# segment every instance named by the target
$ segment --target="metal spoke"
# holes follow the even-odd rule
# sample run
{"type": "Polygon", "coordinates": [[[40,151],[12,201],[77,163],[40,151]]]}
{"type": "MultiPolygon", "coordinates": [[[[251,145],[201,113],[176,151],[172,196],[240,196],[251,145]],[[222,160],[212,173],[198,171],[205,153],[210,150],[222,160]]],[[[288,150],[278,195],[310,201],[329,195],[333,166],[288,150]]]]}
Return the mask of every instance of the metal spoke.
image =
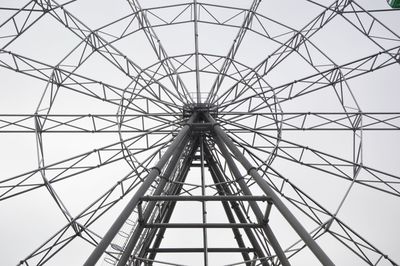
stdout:
{"type": "MultiPolygon", "coordinates": [[[[22,7],[7,7],[9,8],[0,7],[0,10],[9,10],[16,11],[15,13],[2,23],[0,25],[0,32],[2,28],[12,29],[12,32],[0,33],[0,48],[5,49],[10,45],[37,22],[47,13],[43,10],[39,6],[36,0],[31,0],[22,7]]],[[[65,4],[63,5],[55,8],[62,8],[65,4]]],[[[68,2],[74,2],[75,0],[68,2]]]]}
{"type": "MultiPolygon", "coordinates": [[[[362,250],[368,250],[381,255],[380,259],[384,258],[394,265],[397,265],[389,258],[384,256],[384,255],[381,251],[364,239],[352,229],[346,225],[337,217],[337,213],[333,214],[323,207],[314,199],[308,195],[297,186],[292,183],[288,178],[283,176],[268,164],[265,165],[265,170],[263,164],[265,164],[261,158],[259,158],[248,150],[246,150],[252,158],[256,158],[261,167],[257,168],[262,172],[264,178],[270,182],[273,189],[292,204],[298,208],[317,223],[321,233],[313,232],[315,238],[327,233],[331,234],[343,244],[348,246],[349,244],[353,245],[357,248],[352,250],[354,253],[361,257],[367,262],[371,263],[370,260],[371,257],[365,254],[362,250]],[[340,226],[340,230],[331,228],[333,223],[338,223],[340,226]],[[289,193],[290,190],[293,190],[297,193],[289,193]],[[288,184],[285,186],[282,184],[288,184]]],[[[300,240],[286,250],[292,256],[305,248],[304,242],[300,240]],[[298,249],[293,249],[294,245],[303,245],[298,249]]]]}
{"type": "Polygon", "coordinates": [[[221,112],[219,120],[224,126],[232,132],[249,132],[245,130],[251,129],[246,124],[251,118],[258,117],[258,122],[252,129],[258,132],[268,132],[275,131],[277,122],[281,123],[281,131],[294,131],[298,130],[303,131],[317,131],[326,130],[330,131],[341,130],[347,130],[351,131],[358,130],[370,131],[385,130],[399,130],[400,126],[398,123],[400,113],[384,112],[354,112],[350,113],[342,112],[291,112],[277,113],[267,112],[263,113],[259,112],[250,113],[244,112],[221,112]]]}
{"type": "Polygon", "coordinates": [[[246,10],[246,14],[243,22],[240,28],[226,57],[210,90],[207,97],[206,102],[211,102],[215,99],[215,95],[217,95],[222,82],[228,70],[231,65],[232,60],[234,59],[237,52],[243,40],[248,29],[252,23],[256,13],[257,9],[262,1],[259,0],[254,0],[248,10],[246,10]]]}
{"type": "MultiPolygon", "coordinates": [[[[49,12],[53,17],[75,34],[80,38],[88,43],[95,51],[99,53],[118,69],[127,75],[132,79],[133,88],[139,87],[146,87],[147,84],[155,79],[153,74],[145,72],[136,64],[96,32],[91,29],[69,12],[64,7],[61,11],[52,9],[49,12]]],[[[184,102],[181,93],[176,94],[161,84],[156,81],[173,102],[175,105],[177,101],[184,102]]],[[[60,5],[54,1],[50,1],[55,7],[60,5]]],[[[41,6],[44,10],[48,9],[48,6],[41,4],[41,6]]]]}
{"type": "Polygon", "coordinates": [[[195,63],[196,83],[196,101],[197,103],[201,103],[201,97],[200,82],[199,63],[199,41],[198,22],[198,5],[197,0],[193,0],[193,7],[194,27],[194,31],[195,55],[195,63]]]}
{"type": "Polygon", "coordinates": [[[45,81],[50,81],[50,91],[57,91],[59,86],[82,94],[117,106],[121,106],[121,99],[127,98],[129,105],[125,108],[130,108],[137,112],[142,113],[146,112],[144,108],[131,104],[132,100],[128,99],[145,99],[162,106],[168,110],[173,112],[177,107],[177,105],[161,100],[154,92],[146,87],[136,90],[129,86],[125,90],[112,85],[76,74],[60,67],[55,67],[8,51],[0,51],[0,67],[8,69],[45,81]]]}
{"type": "Polygon", "coordinates": [[[173,86],[178,94],[182,95],[186,102],[194,102],[188,90],[178,74],[176,69],[174,65],[170,60],[168,55],[165,50],[161,42],[149,21],[146,14],[140,5],[138,0],[127,0],[133,11],[138,14],[138,19],[141,26],[149,42],[157,56],[158,60],[160,61],[165,72],[173,86]]]}
{"type": "Polygon", "coordinates": [[[256,94],[231,101],[221,105],[221,110],[228,111],[228,107],[238,105],[250,100],[250,98],[262,96],[266,98],[270,101],[277,98],[276,103],[270,103],[273,104],[278,104],[316,91],[321,89],[326,88],[350,79],[356,78],[369,73],[399,63],[392,58],[399,58],[400,54],[400,46],[396,46],[396,47],[373,54],[369,56],[338,66],[332,68],[310,76],[284,84],[265,90],[263,90],[256,94]]]}
{"type": "MultiPolygon", "coordinates": [[[[142,133],[163,134],[173,134],[177,129],[166,128],[155,131],[145,125],[147,120],[157,124],[169,124],[173,123],[178,124],[179,120],[174,120],[180,113],[139,113],[137,114],[118,115],[104,114],[16,114],[0,114],[0,133],[35,133],[36,129],[34,125],[38,123],[43,125],[40,129],[42,133],[116,133],[120,132],[125,133],[142,133]],[[125,123],[121,125],[119,121],[123,115],[125,119],[125,123]]],[[[389,126],[391,125],[389,122],[396,119],[395,114],[386,119],[389,126]]]]}
{"type": "MultiPolygon", "coordinates": [[[[138,155],[142,152],[142,149],[135,149],[134,146],[136,142],[146,137],[146,135],[157,131],[171,125],[166,125],[149,130],[145,133],[143,133],[125,140],[119,141],[115,143],[89,151],[85,153],[68,158],[58,162],[43,166],[37,169],[12,177],[4,179],[0,181],[0,190],[1,188],[0,200],[4,200],[45,186],[48,187],[50,184],[62,181],[68,178],[74,177],[78,175],[118,161],[122,159],[127,159],[126,157],[138,155]],[[131,150],[129,155],[125,154],[119,147],[123,142],[127,143],[127,147],[131,150]],[[43,181],[40,175],[42,171],[51,172],[51,177],[49,176],[43,181]]],[[[157,143],[154,143],[144,149],[148,150],[161,147],[170,141],[168,140],[157,143]]]]}
{"type": "MultiPolygon", "coordinates": [[[[337,0],[328,7],[320,14],[304,26],[301,30],[297,31],[294,35],[271,54],[269,55],[261,62],[255,67],[255,72],[259,74],[262,77],[264,77],[273,69],[280,63],[287,58],[290,54],[299,49],[299,47],[305,43],[305,41],[315,34],[334,18],[337,14],[345,10],[351,1],[343,0],[337,0]]],[[[217,98],[214,95],[214,103],[219,101],[220,98],[225,94],[229,94],[234,89],[236,85],[234,85],[228,90],[217,98]]],[[[250,80],[254,79],[254,74],[252,73],[245,79],[250,80]]],[[[255,82],[250,82],[251,85],[255,82]]]]}
{"type": "MultiPolygon", "coordinates": [[[[298,144],[282,138],[279,139],[280,144],[276,147],[280,152],[273,155],[277,157],[297,163],[303,166],[312,168],[347,180],[353,182],[367,186],[371,188],[397,196],[400,196],[400,190],[396,188],[400,183],[400,176],[384,172],[362,164],[317,150],[311,147],[298,144]],[[353,175],[354,167],[359,177],[356,179],[353,175]],[[312,158],[314,160],[306,159],[308,158],[312,158]],[[295,150],[299,151],[294,153],[295,150]]],[[[240,139],[236,142],[248,151],[252,149],[270,154],[268,151],[263,151],[264,146],[256,147],[240,139]]],[[[276,136],[274,136],[259,132],[257,134],[267,139],[276,140],[276,136]]],[[[268,161],[258,159],[257,162],[268,165],[268,161]]],[[[237,134],[228,130],[230,133],[239,138],[237,134]]],[[[252,129],[247,128],[248,131],[252,129]]]]}
{"type": "MultiPolygon", "coordinates": [[[[46,252],[40,260],[46,260],[51,258],[57,252],[68,244],[75,238],[83,233],[92,234],[88,228],[98,219],[102,216],[125,196],[136,188],[142,181],[144,177],[149,171],[149,167],[148,166],[161,149],[167,143],[163,143],[160,148],[155,147],[158,149],[147,158],[143,160],[141,165],[127,174],[101,196],[85,208],[81,213],[76,216],[64,227],[26,258],[22,262],[26,263],[30,260],[35,259],[36,256],[41,256],[42,252],[46,252]],[[66,237],[65,232],[71,227],[74,231],[73,235],[66,237]],[[60,245],[62,246],[54,252],[53,247],[60,245]],[[50,244],[51,241],[56,241],[50,244]]],[[[97,236],[94,244],[97,245],[100,239],[97,236]]],[[[110,255],[113,254],[106,252],[110,255]]]]}

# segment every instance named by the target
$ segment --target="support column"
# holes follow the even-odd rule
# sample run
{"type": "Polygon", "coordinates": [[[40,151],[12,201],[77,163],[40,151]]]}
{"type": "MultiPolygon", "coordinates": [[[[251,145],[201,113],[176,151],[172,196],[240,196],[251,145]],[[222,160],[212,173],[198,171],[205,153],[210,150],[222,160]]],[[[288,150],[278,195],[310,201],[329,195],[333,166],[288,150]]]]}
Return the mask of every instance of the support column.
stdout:
{"type": "MultiPolygon", "coordinates": [[[[207,146],[205,146],[206,161],[209,167],[210,172],[213,179],[216,184],[218,194],[222,196],[227,195],[233,195],[233,194],[226,183],[222,173],[218,167],[212,155],[207,146]]],[[[264,253],[262,249],[250,228],[243,228],[255,252],[259,258],[263,258],[264,257],[264,253]]],[[[246,223],[247,221],[244,215],[239,207],[239,205],[235,200],[230,202],[232,208],[237,216],[240,223],[246,223]]],[[[222,200],[222,204],[227,215],[228,220],[231,224],[236,222],[233,214],[229,206],[228,202],[222,200]]],[[[245,248],[245,245],[240,233],[240,231],[236,228],[232,228],[236,240],[240,248],[245,248]]],[[[249,261],[251,260],[247,252],[243,252],[242,254],[244,261],[249,261]]],[[[265,259],[259,259],[264,265],[268,265],[265,259]]],[[[251,266],[251,262],[247,262],[245,266],[251,266]]]]}
{"type": "MultiPolygon", "coordinates": [[[[204,161],[204,139],[202,135],[201,134],[199,138],[200,140],[200,150],[201,170],[201,192],[202,196],[205,196],[205,173],[204,166],[205,168],[204,161]]],[[[203,228],[203,237],[204,257],[204,266],[208,266],[208,243],[207,228],[203,228]]],[[[207,214],[206,201],[204,201],[200,204],[202,204],[202,223],[205,224],[207,223],[207,214]]]]}
{"type": "Polygon", "coordinates": [[[103,254],[122,226],[129,217],[137,205],[139,201],[140,197],[144,195],[156,178],[161,172],[161,170],[164,166],[170,157],[175,153],[177,148],[182,141],[186,138],[190,130],[189,124],[194,122],[197,116],[197,113],[193,113],[187,124],[183,127],[174,140],[155,166],[151,170],[141,185],[126,206],[99,243],[95,249],[88,258],[83,266],[94,266],[103,254]]]}
{"type": "MultiPolygon", "coordinates": [[[[156,189],[152,195],[159,195],[163,192],[168,180],[173,172],[179,159],[181,158],[183,150],[186,146],[186,142],[184,140],[178,147],[172,157],[156,189]]],[[[140,237],[142,233],[144,228],[140,222],[132,234],[118,262],[117,266],[124,266],[128,260],[140,237]]],[[[150,201],[147,206],[144,212],[143,217],[143,222],[147,222],[151,215],[157,202],[155,201],[150,201]]]]}
{"type": "MultiPolygon", "coordinates": [[[[171,189],[171,193],[168,195],[179,195],[181,191],[183,186],[183,182],[184,182],[190,169],[190,165],[192,162],[194,154],[198,146],[197,141],[190,155],[186,158],[186,162],[183,164],[184,166],[180,174],[177,179],[178,183],[174,184],[174,185],[171,189]]],[[[176,205],[176,201],[169,201],[165,203],[163,213],[164,213],[162,223],[168,223],[171,217],[173,212],[176,205]]],[[[166,228],[159,228],[158,233],[152,247],[153,250],[157,249],[160,246],[166,230],[166,228]]],[[[151,251],[148,257],[149,260],[154,260],[156,256],[157,252],[151,251]]]]}
{"type": "MultiPolygon", "coordinates": [[[[251,208],[255,215],[258,221],[263,227],[263,229],[270,243],[277,255],[283,266],[291,266],[278,241],[266,221],[264,221],[264,217],[262,212],[257,203],[253,201],[249,202],[251,208]]],[[[232,158],[229,152],[225,146],[218,137],[215,140],[215,141],[220,149],[227,163],[242,191],[246,195],[251,196],[252,194],[250,190],[245,182],[242,178],[240,172],[232,158]]]]}
{"type": "Polygon", "coordinates": [[[240,151],[229,137],[221,128],[215,121],[212,117],[208,115],[207,117],[208,121],[214,124],[214,131],[218,139],[225,144],[231,151],[246,170],[249,175],[253,178],[258,185],[264,192],[268,196],[272,198],[274,204],[279,211],[301,238],[313,253],[319,260],[323,265],[328,266],[333,266],[334,264],[326,254],[309,234],[301,224],[281,200],[278,196],[264,179],[259,175],[257,171],[240,151]]]}
{"type": "Polygon", "coordinates": [[[198,9],[198,5],[197,0],[193,0],[193,10],[194,26],[194,30],[195,50],[195,63],[196,83],[196,88],[197,104],[200,104],[201,102],[200,82],[199,60],[199,45],[198,38],[199,40],[198,27],[198,13],[197,15],[198,9]]]}

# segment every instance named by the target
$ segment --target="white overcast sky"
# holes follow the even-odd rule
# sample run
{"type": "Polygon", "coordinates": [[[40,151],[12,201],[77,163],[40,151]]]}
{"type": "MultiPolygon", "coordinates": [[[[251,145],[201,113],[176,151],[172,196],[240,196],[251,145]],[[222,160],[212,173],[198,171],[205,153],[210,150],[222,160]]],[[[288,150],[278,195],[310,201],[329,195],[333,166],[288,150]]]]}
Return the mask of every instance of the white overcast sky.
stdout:
{"type": "MultiPolygon", "coordinates": [[[[45,187],[0,201],[0,265],[14,265],[25,258],[65,225],[67,222],[45,187]]],[[[340,219],[396,262],[400,262],[400,197],[355,184],[337,215],[340,219]]],[[[365,36],[341,16],[336,17],[309,39],[316,46],[309,51],[323,62],[321,52],[338,66],[382,51],[400,45],[400,11],[382,11],[370,13],[388,28],[375,24],[372,29],[383,36],[392,36],[392,40],[378,40],[380,47],[365,36]]],[[[61,67],[70,70],[77,57],[72,51],[81,40],[47,13],[16,40],[1,51],[0,66],[4,66],[7,51],[53,66],[63,62],[61,67]]],[[[400,82],[400,64],[395,64],[347,81],[344,90],[346,108],[371,112],[399,112],[400,82]]],[[[124,159],[109,165],[77,175],[55,184],[54,188],[72,216],[76,216],[108,189],[132,170],[124,159]]],[[[0,67],[0,114],[33,114],[39,108],[39,113],[46,113],[48,94],[44,93],[47,82],[0,67]],[[40,103],[43,94],[46,101],[40,103]]],[[[328,174],[276,157],[271,166],[302,189],[330,211],[335,213],[351,183],[328,174]]],[[[36,169],[38,164],[35,133],[5,133],[1,131],[2,123],[0,119],[0,181],[36,169]]],[[[48,133],[43,135],[44,159],[47,165],[120,141],[119,133],[48,133]]],[[[363,131],[363,165],[400,177],[399,151],[400,147],[400,131],[378,131],[363,131]]],[[[257,12],[261,15],[283,24],[263,24],[272,34],[282,32],[284,27],[299,30],[324,10],[321,7],[303,0],[262,0],[257,12]]],[[[348,160],[352,160],[352,132],[333,130],[329,131],[283,131],[282,139],[315,149],[348,160]]],[[[64,7],[91,29],[97,29],[129,14],[131,10],[126,0],[78,0],[64,7]]],[[[113,115],[118,112],[118,104],[114,105],[68,90],[60,88],[49,114],[104,114],[113,115]]],[[[226,56],[238,31],[238,28],[199,23],[199,52],[221,57],[226,56]]],[[[169,56],[180,56],[194,52],[193,22],[159,27],[154,29],[169,56]]],[[[331,87],[281,104],[282,112],[342,112],[343,108],[331,87]]],[[[124,89],[128,86],[131,80],[97,53],[76,70],[77,74],[124,89]]],[[[235,58],[244,67],[254,67],[280,46],[276,43],[253,32],[247,32],[235,58]]],[[[140,31],[112,44],[143,69],[157,63],[157,59],[143,32],[140,31]]],[[[269,74],[267,81],[272,86],[278,86],[316,73],[314,68],[294,52],[269,74]]],[[[79,238],[69,244],[49,261],[47,265],[82,265],[94,247],[79,238]]],[[[337,265],[366,265],[333,238],[325,237],[318,242],[337,265]]],[[[11,23],[2,24],[16,12],[13,8],[22,8],[29,0],[0,0],[0,22],[1,48],[5,45],[14,29],[11,23]]],[[[192,247],[201,247],[201,231],[177,230],[166,235],[165,245],[192,247]]],[[[275,209],[271,215],[270,224],[285,249],[298,239],[275,209]]],[[[126,203],[132,192],[89,228],[102,236],[126,203]]],[[[200,203],[178,205],[173,221],[177,222],[201,220],[200,203]]],[[[209,229],[209,247],[235,244],[232,234],[226,230],[219,233],[209,229]]],[[[168,261],[189,265],[203,265],[201,254],[179,256],[175,255],[160,257],[168,261]]],[[[390,9],[385,0],[358,0],[357,3],[367,10],[390,9]]],[[[318,265],[313,255],[307,250],[294,257],[292,265],[318,265]]],[[[252,1],[205,0],[206,3],[242,8],[250,8],[252,1]]],[[[240,261],[240,255],[232,255],[228,256],[210,256],[210,266],[240,261]]],[[[175,0],[141,0],[143,8],[190,2],[175,0]]],[[[200,87],[203,96],[207,94],[215,78],[215,74],[201,74],[200,87]]],[[[227,221],[221,217],[222,207],[210,203],[208,218],[210,222],[227,221]]],[[[194,72],[180,75],[191,94],[196,92],[194,72]]],[[[189,172],[188,183],[200,184],[199,171],[195,169],[189,172]]],[[[265,147],[259,156],[265,156],[272,150],[264,140],[258,139],[253,145],[265,147]]],[[[215,11],[222,18],[228,19],[235,12],[225,7],[215,11]]],[[[294,212],[304,224],[308,231],[316,226],[292,208],[294,212]]],[[[118,35],[124,27],[106,27],[106,33],[118,35]]],[[[360,13],[360,18],[365,25],[371,22],[371,18],[360,13]]],[[[177,11],[173,9],[167,9],[162,14],[166,18],[177,11]]],[[[42,182],[38,172],[28,183],[42,182]]],[[[228,77],[224,79],[226,89],[235,81],[228,77]]],[[[150,22],[156,24],[161,22],[154,16],[149,15],[150,22]]],[[[287,39],[287,35],[273,36],[280,41],[287,39]]],[[[206,184],[212,184],[211,176],[206,173],[206,184]]],[[[208,20],[207,14],[203,9],[200,19],[208,20]]],[[[155,135],[150,137],[151,142],[161,139],[155,135]]],[[[334,1],[319,1],[323,5],[328,5],[334,1]]],[[[242,20],[243,16],[237,16],[232,23],[242,20]]],[[[297,151],[287,150],[294,156],[298,156],[297,151]]],[[[249,136],[243,134],[244,141],[250,141],[249,136]]],[[[381,261],[379,265],[391,265],[386,261],[381,261]]],[[[133,137],[129,134],[122,134],[122,138],[133,137]]],[[[359,178],[363,179],[366,173],[362,171],[359,178]]],[[[166,79],[162,79],[162,84],[170,84],[166,79]]],[[[137,159],[145,158],[145,154],[140,154],[137,159]]],[[[8,190],[2,186],[0,194],[8,190]]],[[[102,260],[98,265],[108,265],[102,260]]],[[[188,61],[188,65],[193,66],[193,61],[188,61]]],[[[277,132],[268,132],[276,137],[277,132]]],[[[268,105],[263,110],[270,111],[268,105]]],[[[261,193],[256,188],[253,193],[261,193]]],[[[48,177],[54,174],[47,171],[48,177]]]]}

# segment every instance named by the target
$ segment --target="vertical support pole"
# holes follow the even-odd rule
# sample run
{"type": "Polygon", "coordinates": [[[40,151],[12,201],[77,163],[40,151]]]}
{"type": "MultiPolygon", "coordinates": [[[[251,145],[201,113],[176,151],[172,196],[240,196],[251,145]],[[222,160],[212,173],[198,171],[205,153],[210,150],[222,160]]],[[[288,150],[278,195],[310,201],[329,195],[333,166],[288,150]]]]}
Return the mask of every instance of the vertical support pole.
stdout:
{"type": "Polygon", "coordinates": [[[221,128],[215,121],[212,117],[208,115],[208,121],[214,123],[214,131],[218,139],[225,144],[231,151],[246,170],[249,175],[253,178],[258,185],[264,192],[267,196],[271,197],[274,204],[279,211],[297,233],[318,259],[324,266],[333,266],[334,264],[326,254],[319,246],[315,241],[296,218],[290,211],[273,190],[265,180],[259,175],[257,171],[240,151],[229,137],[221,128]]]}
{"type": "Polygon", "coordinates": [[[198,36],[199,38],[198,29],[198,17],[197,0],[193,0],[193,10],[194,26],[194,30],[195,50],[195,63],[196,83],[196,89],[197,99],[197,103],[201,103],[200,83],[199,63],[199,51],[198,36]]]}
{"type": "MultiPolygon", "coordinates": [[[[200,149],[201,169],[201,183],[202,187],[201,188],[201,192],[202,196],[205,196],[205,181],[204,160],[204,139],[202,135],[200,137],[200,149]]],[[[208,266],[208,247],[207,228],[203,227],[203,237],[204,257],[204,266],[208,266]]],[[[202,220],[203,224],[207,224],[207,215],[206,202],[202,200],[202,220]]]]}
{"type": "MultiPolygon", "coordinates": [[[[263,227],[263,229],[272,246],[283,266],[290,266],[290,264],[278,241],[272,231],[268,224],[263,220],[263,214],[257,203],[254,201],[249,201],[250,206],[256,217],[258,221],[263,227]]],[[[215,140],[229,166],[230,169],[235,177],[236,181],[239,185],[243,193],[250,196],[253,195],[245,182],[242,178],[240,172],[223,142],[217,137],[215,140]]]]}
{"type": "MultiPolygon", "coordinates": [[[[170,157],[175,153],[178,146],[185,138],[188,134],[190,130],[190,125],[186,124],[177,135],[174,140],[155,166],[151,170],[143,182],[121,213],[117,218],[94,250],[85,262],[84,266],[94,266],[100,258],[127,219],[131,214],[138,203],[140,198],[144,195],[161,171],[161,170],[170,157]]],[[[188,123],[192,123],[197,117],[197,113],[194,113],[189,119],[188,123]]]]}
{"type": "MultiPolygon", "coordinates": [[[[163,179],[162,177],[156,189],[152,195],[159,195],[163,192],[169,178],[173,172],[179,159],[181,158],[183,150],[187,144],[184,140],[176,150],[171,159],[164,173],[163,179]]],[[[124,266],[129,259],[133,250],[137,243],[144,228],[140,223],[135,229],[130,238],[118,262],[117,266],[124,266]]],[[[157,202],[155,201],[150,201],[147,206],[144,212],[143,217],[143,222],[147,222],[152,213],[157,202]]]]}
{"type": "MultiPolygon", "coordinates": [[[[205,146],[206,161],[209,167],[210,172],[213,179],[216,184],[217,190],[219,195],[233,195],[230,189],[226,183],[222,173],[218,167],[212,155],[207,146],[205,146]]],[[[260,258],[260,260],[264,265],[264,253],[262,249],[250,228],[243,228],[251,244],[255,250],[255,254],[260,258]]],[[[230,204],[236,215],[240,223],[247,223],[246,219],[240,208],[238,202],[231,201],[230,204]]],[[[222,204],[227,215],[228,221],[231,223],[235,223],[235,219],[231,210],[228,203],[222,200],[222,204]]],[[[240,233],[240,231],[236,228],[232,228],[232,230],[239,247],[245,248],[245,245],[240,233]]],[[[246,262],[246,266],[251,266],[249,254],[246,252],[242,253],[243,258],[246,262]]]]}
{"type": "MultiPolygon", "coordinates": [[[[178,195],[181,191],[183,186],[183,182],[185,181],[190,168],[191,162],[192,164],[194,154],[198,147],[198,142],[196,141],[193,148],[191,152],[185,160],[183,164],[183,168],[180,173],[176,181],[179,181],[171,188],[170,195],[178,195]]],[[[163,214],[164,212],[165,214],[160,222],[168,223],[171,217],[173,212],[176,205],[176,201],[168,201],[164,206],[163,214]]],[[[156,238],[153,244],[153,250],[158,248],[161,244],[161,242],[164,236],[166,229],[165,227],[160,228],[156,238]]],[[[151,252],[148,257],[149,260],[154,260],[157,252],[151,252]]]]}

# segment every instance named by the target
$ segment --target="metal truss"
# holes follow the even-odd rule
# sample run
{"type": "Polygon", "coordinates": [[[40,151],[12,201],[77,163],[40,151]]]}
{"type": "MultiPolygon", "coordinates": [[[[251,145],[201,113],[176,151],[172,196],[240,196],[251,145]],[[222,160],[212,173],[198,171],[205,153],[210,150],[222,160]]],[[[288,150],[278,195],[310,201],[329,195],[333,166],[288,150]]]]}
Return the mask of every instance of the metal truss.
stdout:
{"type": "Polygon", "coordinates": [[[119,0],[109,4],[78,0],[26,0],[0,4],[0,79],[3,90],[0,105],[0,156],[2,162],[0,184],[0,211],[5,213],[0,226],[4,250],[0,264],[37,265],[176,265],[378,265],[398,265],[398,230],[389,220],[399,221],[400,171],[393,163],[399,143],[400,117],[396,93],[400,60],[399,9],[391,9],[384,0],[369,4],[353,0],[297,1],[289,6],[279,2],[250,0],[227,4],[216,1],[157,1],[119,0]],[[379,222],[367,227],[363,224],[380,218],[379,222]]]}
{"type": "MultiPolygon", "coordinates": [[[[369,113],[339,113],[331,112],[329,113],[319,112],[262,113],[258,112],[251,113],[245,112],[221,112],[219,120],[221,124],[227,127],[232,132],[244,132],[249,130],[264,131],[272,131],[276,130],[274,117],[281,116],[282,125],[281,130],[348,130],[352,131],[357,130],[400,130],[400,113],[389,112],[369,113]],[[241,124],[247,120],[253,120],[254,116],[258,120],[264,120],[263,123],[257,122],[246,128],[241,124]]],[[[6,114],[0,116],[0,132],[5,133],[35,133],[35,123],[41,124],[41,121],[46,121],[46,126],[41,128],[41,133],[116,133],[120,132],[133,133],[171,134],[177,131],[174,129],[159,129],[155,130],[146,126],[142,118],[147,118],[160,123],[168,122],[169,117],[177,117],[180,113],[148,113],[150,114],[125,115],[128,122],[121,125],[118,123],[119,115],[101,114],[44,114],[46,115],[38,114],[27,115],[19,114],[6,114]]]]}

